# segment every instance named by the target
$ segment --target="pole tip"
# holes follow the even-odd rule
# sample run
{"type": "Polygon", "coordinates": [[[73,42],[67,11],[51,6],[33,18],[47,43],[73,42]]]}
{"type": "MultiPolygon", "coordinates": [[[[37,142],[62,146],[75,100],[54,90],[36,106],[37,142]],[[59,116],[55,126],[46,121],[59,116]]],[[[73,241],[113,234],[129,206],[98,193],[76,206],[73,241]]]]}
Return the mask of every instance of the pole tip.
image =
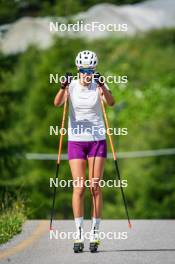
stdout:
{"type": "Polygon", "coordinates": [[[52,231],[53,229],[51,225],[49,228],[49,231],[52,231]]]}
{"type": "Polygon", "coordinates": [[[128,226],[131,230],[132,226],[130,222],[129,221],[128,226]]]}

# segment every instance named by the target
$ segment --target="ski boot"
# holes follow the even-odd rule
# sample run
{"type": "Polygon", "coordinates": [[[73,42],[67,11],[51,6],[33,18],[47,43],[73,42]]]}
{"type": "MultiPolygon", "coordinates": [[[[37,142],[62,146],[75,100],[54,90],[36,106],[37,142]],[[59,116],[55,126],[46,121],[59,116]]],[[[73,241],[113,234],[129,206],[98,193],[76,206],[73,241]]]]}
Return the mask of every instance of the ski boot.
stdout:
{"type": "Polygon", "coordinates": [[[77,238],[74,243],[74,248],[73,246],[74,253],[78,253],[83,252],[84,246],[84,244],[83,231],[81,227],[79,227],[79,231],[78,229],[76,236],[77,238]]]}
{"type": "Polygon", "coordinates": [[[94,229],[94,230],[91,231],[90,242],[90,244],[89,249],[91,253],[93,253],[97,252],[98,246],[100,244],[99,235],[99,231],[94,229]]]}
{"type": "Polygon", "coordinates": [[[74,247],[73,250],[74,248],[74,253],[78,253],[83,252],[84,247],[84,243],[80,242],[82,241],[76,240],[74,243],[74,247]]]}

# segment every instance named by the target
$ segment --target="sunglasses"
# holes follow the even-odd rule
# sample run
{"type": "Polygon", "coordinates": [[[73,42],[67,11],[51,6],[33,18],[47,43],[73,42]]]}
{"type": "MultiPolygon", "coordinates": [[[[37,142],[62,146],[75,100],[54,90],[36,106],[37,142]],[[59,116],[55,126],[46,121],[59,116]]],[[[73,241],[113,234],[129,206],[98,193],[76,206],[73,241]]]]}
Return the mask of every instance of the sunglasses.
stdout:
{"type": "Polygon", "coordinates": [[[88,74],[92,74],[96,71],[94,69],[88,68],[80,68],[79,71],[81,73],[86,74],[84,73],[88,74]]]}

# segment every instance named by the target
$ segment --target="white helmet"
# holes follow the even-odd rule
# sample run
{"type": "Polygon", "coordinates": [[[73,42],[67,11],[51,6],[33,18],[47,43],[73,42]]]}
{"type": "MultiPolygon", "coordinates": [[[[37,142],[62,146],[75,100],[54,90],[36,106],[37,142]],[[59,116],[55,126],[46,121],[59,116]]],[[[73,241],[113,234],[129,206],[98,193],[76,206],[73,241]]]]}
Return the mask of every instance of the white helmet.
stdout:
{"type": "Polygon", "coordinates": [[[94,52],[87,50],[79,52],[75,60],[76,65],[79,69],[79,67],[92,68],[96,67],[98,63],[98,59],[96,54],[94,52]]]}

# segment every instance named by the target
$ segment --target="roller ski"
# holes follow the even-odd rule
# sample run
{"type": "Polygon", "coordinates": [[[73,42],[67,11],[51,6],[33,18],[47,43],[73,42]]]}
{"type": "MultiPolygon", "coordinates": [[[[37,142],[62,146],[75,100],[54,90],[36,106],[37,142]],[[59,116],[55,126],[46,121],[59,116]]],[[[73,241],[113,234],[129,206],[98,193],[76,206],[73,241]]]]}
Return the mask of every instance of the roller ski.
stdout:
{"type": "Polygon", "coordinates": [[[74,248],[73,246],[74,253],[79,253],[83,252],[84,246],[84,244],[83,231],[81,227],[79,227],[79,231],[78,229],[76,236],[76,239],[74,243],[74,248]]]}
{"type": "Polygon", "coordinates": [[[100,244],[99,235],[99,231],[94,229],[94,230],[91,231],[90,242],[90,244],[89,249],[91,253],[93,253],[97,252],[99,244],[100,244]]]}

